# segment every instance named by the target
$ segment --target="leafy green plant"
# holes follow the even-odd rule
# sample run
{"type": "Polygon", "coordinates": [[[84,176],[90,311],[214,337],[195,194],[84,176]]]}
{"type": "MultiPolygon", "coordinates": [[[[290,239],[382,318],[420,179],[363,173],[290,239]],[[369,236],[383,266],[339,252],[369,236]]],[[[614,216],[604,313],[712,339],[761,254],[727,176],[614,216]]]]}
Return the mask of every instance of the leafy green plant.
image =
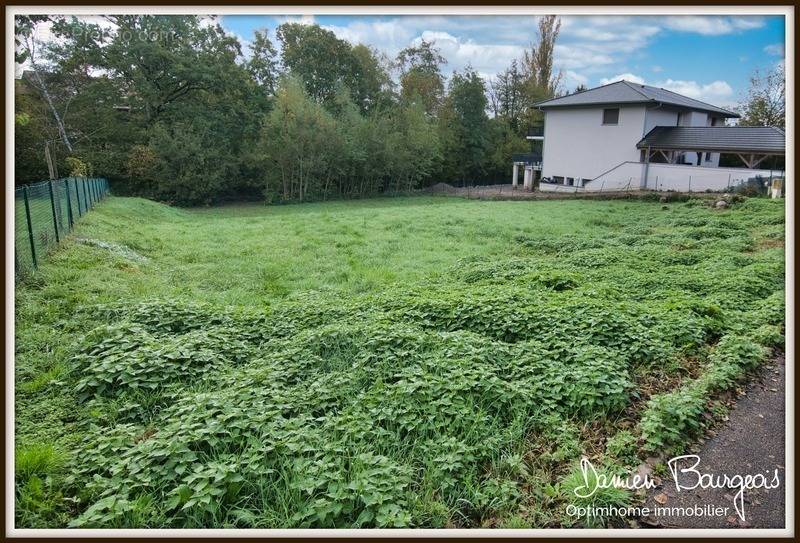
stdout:
{"type": "Polygon", "coordinates": [[[604,528],[621,517],[613,514],[606,514],[603,508],[627,508],[631,502],[629,491],[615,486],[598,485],[600,476],[607,482],[611,480],[614,471],[606,467],[591,467],[587,469],[578,466],[569,473],[562,481],[560,487],[564,500],[572,506],[587,513],[580,518],[581,525],[587,528],[604,528]]]}
{"type": "MultiPolygon", "coordinates": [[[[707,418],[719,415],[715,395],[734,386],[780,345],[785,320],[783,248],[758,244],[764,229],[779,225],[785,213],[774,201],[744,202],[721,214],[705,206],[672,206],[670,214],[643,202],[547,202],[537,214],[520,213],[520,202],[466,202],[427,198],[271,208],[177,210],[140,200],[112,198],[84,218],[82,235],[134,247],[150,258],[149,265],[123,272],[102,252],[68,244],[41,267],[39,279],[18,288],[17,369],[18,436],[21,444],[52,443],[62,461],[54,469],[33,467],[17,488],[17,525],[104,527],[443,527],[571,525],[562,508],[570,499],[564,482],[582,453],[590,451],[609,473],[640,462],[640,450],[682,450],[707,418]]],[[[627,503],[626,495],[600,495],[600,503],[627,503]]],[[[613,525],[612,519],[599,519],[591,525],[613,525]]]]}

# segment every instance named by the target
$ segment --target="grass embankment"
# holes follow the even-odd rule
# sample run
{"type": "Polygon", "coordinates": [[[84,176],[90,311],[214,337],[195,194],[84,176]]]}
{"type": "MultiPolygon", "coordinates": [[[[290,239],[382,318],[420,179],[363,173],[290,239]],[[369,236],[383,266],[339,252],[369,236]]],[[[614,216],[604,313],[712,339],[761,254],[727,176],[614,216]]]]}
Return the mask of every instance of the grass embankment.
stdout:
{"type": "MultiPolygon", "coordinates": [[[[621,473],[648,454],[678,450],[702,431],[705,415],[720,410],[715,399],[783,342],[784,209],[781,202],[752,199],[720,211],[691,202],[668,204],[608,201],[484,202],[437,198],[413,198],[274,207],[244,206],[182,211],[139,199],[111,198],[85,217],[68,240],[17,293],[16,350],[17,526],[139,527],[567,526],[605,522],[567,517],[563,506],[576,501],[577,461],[584,454],[607,473],[621,473]],[[100,246],[75,242],[76,237],[105,242],[100,246]]],[[[625,504],[632,496],[614,491],[595,493],[588,504],[625,504]]]]}

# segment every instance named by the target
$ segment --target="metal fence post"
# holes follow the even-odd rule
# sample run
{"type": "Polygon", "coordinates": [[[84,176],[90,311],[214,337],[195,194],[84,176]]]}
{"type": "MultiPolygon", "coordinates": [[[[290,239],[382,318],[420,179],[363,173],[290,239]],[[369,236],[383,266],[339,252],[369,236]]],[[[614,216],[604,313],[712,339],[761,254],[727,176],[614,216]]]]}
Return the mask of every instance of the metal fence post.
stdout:
{"type": "Polygon", "coordinates": [[[69,230],[71,230],[74,224],[74,220],[72,208],[71,204],[71,200],[69,182],[69,178],[65,178],[65,188],[66,194],[67,206],[69,225],[69,230]]]}
{"type": "Polygon", "coordinates": [[[56,210],[54,190],[53,189],[53,181],[49,181],[48,184],[49,193],[50,197],[52,214],[56,243],[60,242],[58,223],[56,210]]]}
{"type": "Polygon", "coordinates": [[[84,193],[84,194],[85,211],[88,211],[90,204],[88,196],[88,192],[87,192],[85,180],[81,179],[81,183],[84,193]]]}
{"type": "Polygon", "coordinates": [[[86,204],[82,205],[80,193],[80,186],[78,182],[77,178],[73,178],[75,191],[76,193],[76,198],[78,206],[78,215],[80,218],[83,214],[83,208],[86,204]]]}
{"type": "Polygon", "coordinates": [[[23,197],[24,201],[27,225],[28,229],[29,239],[31,249],[31,253],[34,269],[38,269],[37,263],[34,239],[31,219],[29,202],[27,186],[23,186],[23,197]]]}

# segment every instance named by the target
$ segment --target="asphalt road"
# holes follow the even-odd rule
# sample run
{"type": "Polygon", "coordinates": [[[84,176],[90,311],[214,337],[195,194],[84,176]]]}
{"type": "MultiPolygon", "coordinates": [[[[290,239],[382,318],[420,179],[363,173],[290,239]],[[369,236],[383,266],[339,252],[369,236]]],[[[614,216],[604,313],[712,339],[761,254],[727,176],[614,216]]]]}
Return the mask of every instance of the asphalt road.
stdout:
{"type": "MultiPolygon", "coordinates": [[[[716,429],[716,434],[705,442],[695,453],[701,460],[695,470],[715,475],[764,474],[771,486],[776,469],[781,483],[777,488],[744,490],[743,521],[737,513],[734,502],[738,490],[730,488],[714,489],[677,490],[673,476],[664,477],[659,487],[648,491],[645,506],[651,508],[690,508],[699,511],[693,506],[720,508],[710,515],[707,508],[699,515],[664,511],[641,520],[643,526],[670,528],[783,528],[785,520],[785,359],[781,356],[772,360],[745,389],[745,394],[739,398],[729,414],[729,420],[716,429]],[[720,514],[722,508],[728,509],[720,514]]],[[[680,465],[689,467],[694,461],[680,465]]],[[[682,479],[691,486],[688,478],[682,479]]]]}

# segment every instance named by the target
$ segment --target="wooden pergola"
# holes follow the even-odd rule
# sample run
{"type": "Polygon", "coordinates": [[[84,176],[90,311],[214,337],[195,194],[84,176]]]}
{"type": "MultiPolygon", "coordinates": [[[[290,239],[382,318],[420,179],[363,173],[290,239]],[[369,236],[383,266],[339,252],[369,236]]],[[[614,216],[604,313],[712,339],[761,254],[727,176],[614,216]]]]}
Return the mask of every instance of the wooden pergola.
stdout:
{"type": "Polygon", "coordinates": [[[701,165],[701,157],[704,153],[732,155],[738,157],[746,168],[755,169],[769,157],[785,156],[785,134],[781,129],[773,127],[705,126],[656,126],[642,138],[636,147],[643,151],[642,162],[650,162],[659,155],[669,164],[678,164],[684,153],[696,153],[698,157],[696,165],[701,165]]]}
{"type": "Polygon", "coordinates": [[[745,152],[738,150],[715,149],[701,148],[681,149],[679,150],[670,148],[666,149],[647,147],[645,149],[646,156],[644,162],[652,162],[654,157],[659,156],[663,157],[664,161],[669,164],[680,164],[679,160],[682,155],[686,153],[697,153],[699,163],[700,161],[699,157],[704,153],[714,153],[734,155],[740,159],[746,168],[751,169],[755,169],[765,160],[771,157],[785,156],[784,153],[745,152]]]}

